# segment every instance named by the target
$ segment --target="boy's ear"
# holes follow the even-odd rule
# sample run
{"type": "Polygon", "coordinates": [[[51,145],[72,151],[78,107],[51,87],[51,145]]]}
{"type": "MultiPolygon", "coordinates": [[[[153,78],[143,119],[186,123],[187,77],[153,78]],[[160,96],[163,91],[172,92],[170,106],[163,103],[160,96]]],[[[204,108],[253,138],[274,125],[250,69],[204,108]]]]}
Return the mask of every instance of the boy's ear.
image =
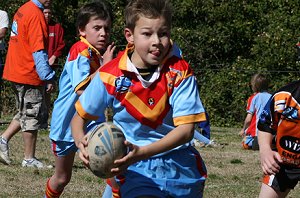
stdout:
{"type": "Polygon", "coordinates": [[[125,28],[124,33],[126,39],[129,44],[133,44],[134,42],[133,33],[129,28],[125,28]]]}
{"type": "Polygon", "coordinates": [[[84,28],[83,30],[80,28],[78,28],[79,35],[85,37],[86,35],[84,28]]]}

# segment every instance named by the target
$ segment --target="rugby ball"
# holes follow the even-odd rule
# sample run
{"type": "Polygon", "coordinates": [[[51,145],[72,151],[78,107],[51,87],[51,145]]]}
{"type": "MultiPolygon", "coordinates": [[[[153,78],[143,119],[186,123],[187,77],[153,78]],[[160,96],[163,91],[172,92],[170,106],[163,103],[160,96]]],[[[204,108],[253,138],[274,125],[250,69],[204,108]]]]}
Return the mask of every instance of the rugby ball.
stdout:
{"type": "Polygon", "coordinates": [[[121,158],[126,155],[127,151],[127,147],[124,143],[125,137],[122,131],[115,125],[111,122],[104,122],[92,129],[89,136],[88,141],[87,151],[89,156],[89,163],[90,169],[93,173],[95,175],[99,177],[104,179],[109,178],[115,176],[111,172],[111,168],[114,168],[114,161],[121,158]]]}

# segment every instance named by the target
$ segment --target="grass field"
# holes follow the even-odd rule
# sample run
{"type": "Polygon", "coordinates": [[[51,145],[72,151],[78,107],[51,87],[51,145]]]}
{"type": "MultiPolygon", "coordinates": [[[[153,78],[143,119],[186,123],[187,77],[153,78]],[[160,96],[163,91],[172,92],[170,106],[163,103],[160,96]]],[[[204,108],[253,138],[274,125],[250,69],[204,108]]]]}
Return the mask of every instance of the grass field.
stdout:
{"type": "MultiPolygon", "coordinates": [[[[262,173],[259,163],[259,156],[257,151],[242,150],[240,146],[240,138],[237,134],[240,129],[228,128],[218,128],[212,127],[212,138],[218,142],[225,145],[212,148],[198,148],[202,156],[206,163],[208,171],[208,177],[204,193],[204,197],[209,198],[251,198],[258,197],[260,186],[260,180],[262,173]]],[[[21,167],[21,162],[23,158],[23,144],[21,134],[17,134],[10,143],[11,158],[13,162],[11,166],[0,165],[0,197],[43,197],[44,189],[47,180],[53,173],[54,169],[47,169],[41,170],[21,167]]],[[[76,157],[73,172],[73,176],[69,184],[61,197],[71,197],[75,198],[90,197],[100,197],[104,187],[103,180],[96,177],[82,165],[78,157],[76,157]]],[[[41,160],[47,164],[53,164],[53,157],[49,146],[48,131],[42,131],[38,137],[36,156],[41,160]]],[[[296,198],[300,197],[300,188],[297,187],[290,193],[289,198],[296,198]]],[[[1,126],[0,131],[2,131],[7,126],[1,126]]]]}

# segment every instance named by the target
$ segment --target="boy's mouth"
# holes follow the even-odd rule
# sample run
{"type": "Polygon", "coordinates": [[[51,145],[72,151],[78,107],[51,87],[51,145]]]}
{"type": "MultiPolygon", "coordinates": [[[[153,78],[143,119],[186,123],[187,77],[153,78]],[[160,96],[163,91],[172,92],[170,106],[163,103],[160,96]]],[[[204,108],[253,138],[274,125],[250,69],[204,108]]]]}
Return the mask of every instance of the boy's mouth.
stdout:
{"type": "Polygon", "coordinates": [[[160,52],[159,50],[154,50],[156,51],[152,51],[151,54],[157,57],[159,57],[161,53],[160,52]]]}

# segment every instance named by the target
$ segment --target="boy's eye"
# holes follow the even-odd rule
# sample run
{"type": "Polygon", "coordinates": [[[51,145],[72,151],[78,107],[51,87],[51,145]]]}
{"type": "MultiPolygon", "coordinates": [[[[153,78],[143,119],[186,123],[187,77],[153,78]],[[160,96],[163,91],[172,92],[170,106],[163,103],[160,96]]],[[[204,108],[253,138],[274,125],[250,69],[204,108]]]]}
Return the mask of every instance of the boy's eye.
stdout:
{"type": "Polygon", "coordinates": [[[147,36],[151,36],[151,33],[147,32],[143,32],[142,35],[147,36]]]}
{"type": "Polygon", "coordinates": [[[159,33],[160,38],[161,37],[165,37],[170,35],[170,31],[167,30],[169,29],[164,28],[160,30],[159,33]]]}
{"type": "Polygon", "coordinates": [[[98,31],[99,30],[102,28],[98,26],[95,26],[94,29],[98,31]]]}
{"type": "Polygon", "coordinates": [[[105,32],[110,32],[111,30],[111,28],[109,27],[105,27],[104,30],[105,28],[105,32]]]}
{"type": "Polygon", "coordinates": [[[169,35],[170,34],[166,31],[167,32],[162,32],[158,35],[161,37],[165,37],[169,35]]]}

